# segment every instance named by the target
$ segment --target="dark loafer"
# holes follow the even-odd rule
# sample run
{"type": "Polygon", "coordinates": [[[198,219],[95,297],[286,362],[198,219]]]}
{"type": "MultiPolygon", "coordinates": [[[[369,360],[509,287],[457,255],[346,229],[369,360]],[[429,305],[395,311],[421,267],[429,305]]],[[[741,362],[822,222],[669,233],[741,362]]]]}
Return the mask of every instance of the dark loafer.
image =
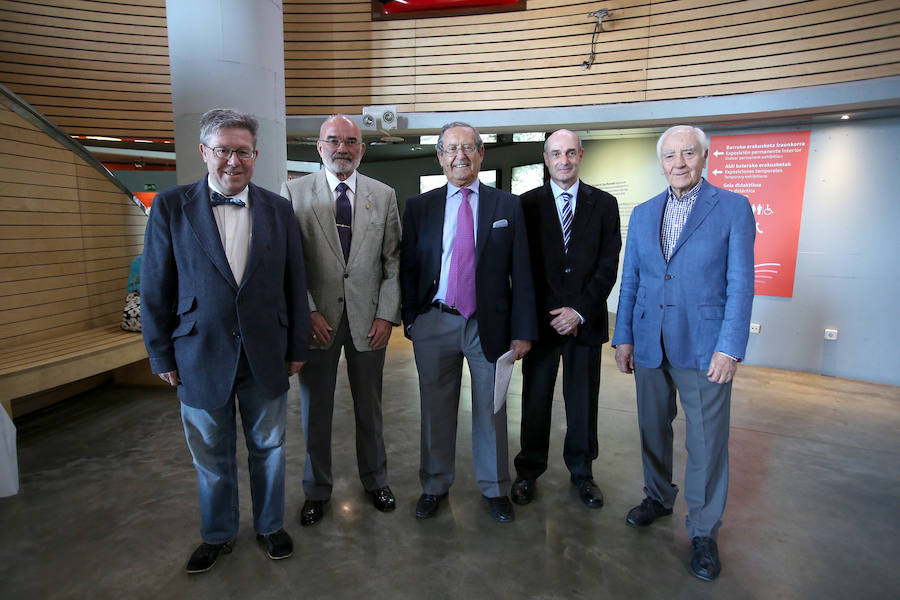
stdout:
{"type": "Polygon", "coordinates": [[[220,544],[214,544],[202,543],[195,549],[188,562],[185,569],[188,574],[194,574],[209,571],[215,564],[220,554],[227,554],[231,552],[234,540],[220,544]]]}
{"type": "Polygon", "coordinates": [[[649,525],[658,518],[664,516],[671,515],[673,511],[671,508],[666,508],[660,503],[646,496],[641,504],[631,509],[627,515],[626,522],[630,527],[643,527],[649,525]]]}
{"type": "Polygon", "coordinates": [[[511,498],[514,503],[521,505],[528,505],[533,499],[536,487],[536,481],[524,478],[517,478],[514,482],[511,488],[511,498]]]}
{"type": "Polygon", "coordinates": [[[327,501],[315,500],[306,500],[301,508],[300,521],[302,526],[310,526],[319,522],[323,517],[324,511],[324,507],[327,501]]]}
{"type": "Polygon", "coordinates": [[[512,504],[507,496],[502,496],[489,498],[485,496],[486,501],[491,515],[495,520],[501,523],[508,523],[514,521],[514,513],[512,504]]]}
{"type": "Polygon", "coordinates": [[[269,534],[257,534],[257,540],[265,545],[267,556],[273,560],[278,560],[290,557],[293,553],[293,541],[287,532],[283,528],[269,534]]]}
{"type": "Polygon", "coordinates": [[[415,516],[419,519],[425,519],[433,517],[436,513],[440,503],[447,495],[446,493],[442,495],[434,495],[423,493],[418,500],[415,509],[415,516]]]}
{"type": "Polygon", "coordinates": [[[394,495],[388,486],[368,491],[368,493],[371,496],[373,505],[376,509],[382,512],[389,512],[394,510],[396,505],[394,495]]]}
{"type": "Polygon", "coordinates": [[[699,536],[692,539],[692,553],[691,568],[694,575],[699,578],[706,581],[712,581],[717,578],[721,571],[721,565],[716,541],[710,537],[703,537],[699,536]]]}
{"type": "Polygon", "coordinates": [[[596,509],[602,507],[604,502],[602,492],[592,479],[588,479],[578,483],[578,492],[580,500],[589,508],[596,509]]]}

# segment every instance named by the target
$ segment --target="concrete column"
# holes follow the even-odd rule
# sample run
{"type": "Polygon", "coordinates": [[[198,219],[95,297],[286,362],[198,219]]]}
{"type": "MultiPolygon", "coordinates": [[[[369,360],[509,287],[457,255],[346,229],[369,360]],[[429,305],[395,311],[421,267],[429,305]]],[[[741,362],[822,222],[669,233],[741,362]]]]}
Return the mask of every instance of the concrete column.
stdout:
{"type": "Polygon", "coordinates": [[[199,120],[202,114],[211,108],[231,108],[254,114],[260,122],[258,141],[259,156],[255,166],[253,182],[277,193],[286,178],[286,145],[283,23],[282,2],[278,0],[166,0],[178,184],[195,182],[207,173],[199,151],[199,120]]]}

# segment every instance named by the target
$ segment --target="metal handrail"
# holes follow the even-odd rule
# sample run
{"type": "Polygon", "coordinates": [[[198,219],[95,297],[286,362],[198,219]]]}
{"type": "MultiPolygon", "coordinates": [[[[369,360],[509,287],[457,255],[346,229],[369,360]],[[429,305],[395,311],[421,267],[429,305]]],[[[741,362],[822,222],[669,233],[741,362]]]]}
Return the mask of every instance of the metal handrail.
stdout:
{"type": "Polygon", "coordinates": [[[52,138],[74,153],[103,175],[114,185],[127,195],[131,201],[141,208],[145,215],[149,214],[149,209],[108,169],[81,144],[48,119],[33,107],[2,84],[0,84],[0,101],[11,110],[37,127],[52,138]]]}

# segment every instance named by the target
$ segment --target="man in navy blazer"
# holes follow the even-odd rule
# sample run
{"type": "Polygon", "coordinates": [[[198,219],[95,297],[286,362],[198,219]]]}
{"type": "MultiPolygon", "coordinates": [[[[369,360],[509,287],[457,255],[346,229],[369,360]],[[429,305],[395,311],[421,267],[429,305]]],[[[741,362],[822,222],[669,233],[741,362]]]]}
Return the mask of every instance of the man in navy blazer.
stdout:
{"type": "Polygon", "coordinates": [[[167,190],[156,197],[146,229],[142,268],[142,329],[153,372],[178,390],[186,439],[198,473],[202,544],[193,552],[185,570],[193,574],[211,569],[220,553],[229,553],[239,527],[235,411],[239,409],[249,456],[254,530],[272,560],[290,557],[293,543],[283,528],[284,503],[286,399],[290,376],[298,371],[307,357],[310,325],[301,238],[290,204],[283,198],[250,183],[257,154],[256,146],[258,125],[254,117],[228,109],[215,109],[201,116],[200,151],[209,175],[196,183],[167,190]]]}
{"type": "Polygon", "coordinates": [[[508,495],[509,475],[505,404],[495,415],[493,392],[496,360],[510,349],[516,361],[527,353],[537,334],[534,297],[524,222],[518,197],[480,183],[477,177],[485,151],[478,130],[465,123],[455,122],[444,125],[437,143],[437,156],[448,180],[448,185],[408,199],[403,217],[401,259],[402,316],[405,334],[412,340],[419,379],[421,410],[421,449],[420,478],[424,490],[416,505],[416,518],[432,518],[453,482],[457,418],[463,358],[468,362],[472,383],[473,451],[476,477],[493,519],[505,523],[515,519],[508,495]]]}
{"type": "Polygon", "coordinates": [[[544,145],[544,160],[551,178],[547,183],[522,195],[521,199],[528,237],[538,310],[539,338],[523,361],[521,450],[515,459],[517,477],[512,486],[511,497],[516,504],[528,504],[534,495],[537,478],[547,470],[552,406],[559,365],[562,361],[562,388],[567,424],[563,453],[564,461],[581,500],[588,508],[600,508],[603,503],[602,492],[593,479],[592,464],[599,454],[597,429],[601,347],[609,340],[607,298],[615,283],[621,242],[620,218],[616,199],[608,193],[579,181],[578,173],[584,152],[579,136],[562,128],[548,137],[544,145]]]}
{"type": "Polygon", "coordinates": [[[684,485],[688,514],[685,522],[692,541],[692,572],[701,579],[715,580],[721,569],[716,539],[726,501],[728,478],[728,444],[732,379],[746,349],[754,290],[754,255],[755,221],[747,198],[712,185],[701,177],[708,156],[708,137],[698,128],[678,125],[662,133],[656,149],[670,189],[634,208],[629,224],[613,344],[618,368],[635,376],[646,498],[625,517],[631,527],[649,526],[656,518],[671,514],[678,487],[672,482],[673,440],[672,422],[676,415],[676,390],[686,417],[686,446],[688,453],[684,485]]]}

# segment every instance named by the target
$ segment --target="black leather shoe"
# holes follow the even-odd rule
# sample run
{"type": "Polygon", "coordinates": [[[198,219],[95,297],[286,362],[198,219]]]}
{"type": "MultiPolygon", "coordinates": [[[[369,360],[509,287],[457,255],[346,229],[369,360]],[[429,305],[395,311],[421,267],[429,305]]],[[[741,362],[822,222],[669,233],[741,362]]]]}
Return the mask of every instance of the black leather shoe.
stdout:
{"type": "Polygon", "coordinates": [[[283,528],[269,534],[257,534],[257,541],[265,544],[267,556],[273,560],[278,560],[290,557],[293,553],[293,541],[287,532],[283,528]]]}
{"type": "Polygon", "coordinates": [[[528,505],[533,499],[536,487],[536,481],[523,478],[517,478],[514,482],[511,488],[511,498],[514,503],[521,505],[528,505]]]}
{"type": "Polygon", "coordinates": [[[649,525],[658,518],[664,516],[671,515],[673,511],[671,508],[666,508],[660,503],[646,496],[641,504],[631,509],[628,513],[626,519],[626,523],[632,527],[643,527],[649,525]]]}
{"type": "Polygon", "coordinates": [[[372,499],[373,505],[376,509],[382,512],[389,512],[394,510],[396,505],[394,495],[388,486],[369,491],[368,492],[372,499]]]}
{"type": "Polygon", "coordinates": [[[325,503],[328,501],[312,500],[306,500],[301,509],[300,521],[302,526],[310,526],[319,522],[323,517],[325,503]]]}
{"type": "Polygon", "coordinates": [[[447,497],[446,493],[442,495],[434,495],[423,493],[418,500],[416,505],[415,514],[416,518],[421,519],[431,518],[436,514],[439,504],[443,499],[447,497]]]}
{"type": "Polygon", "coordinates": [[[706,581],[712,581],[717,578],[721,571],[721,564],[716,541],[710,537],[697,536],[692,539],[692,553],[691,568],[694,575],[699,578],[706,581]]]}
{"type": "Polygon", "coordinates": [[[215,564],[219,555],[231,553],[234,540],[221,544],[214,544],[202,543],[195,549],[188,562],[185,569],[188,574],[193,574],[205,572],[211,569],[215,564]]]}
{"type": "Polygon", "coordinates": [[[502,496],[490,498],[485,497],[491,516],[497,521],[501,523],[508,523],[514,521],[514,514],[512,504],[507,496],[502,496]]]}
{"type": "Polygon", "coordinates": [[[604,502],[602,492],[592,479],[588,479],[577,484],[579,497],[584,504],[589,508],[596,509],[602,507],[604,502]]]}

